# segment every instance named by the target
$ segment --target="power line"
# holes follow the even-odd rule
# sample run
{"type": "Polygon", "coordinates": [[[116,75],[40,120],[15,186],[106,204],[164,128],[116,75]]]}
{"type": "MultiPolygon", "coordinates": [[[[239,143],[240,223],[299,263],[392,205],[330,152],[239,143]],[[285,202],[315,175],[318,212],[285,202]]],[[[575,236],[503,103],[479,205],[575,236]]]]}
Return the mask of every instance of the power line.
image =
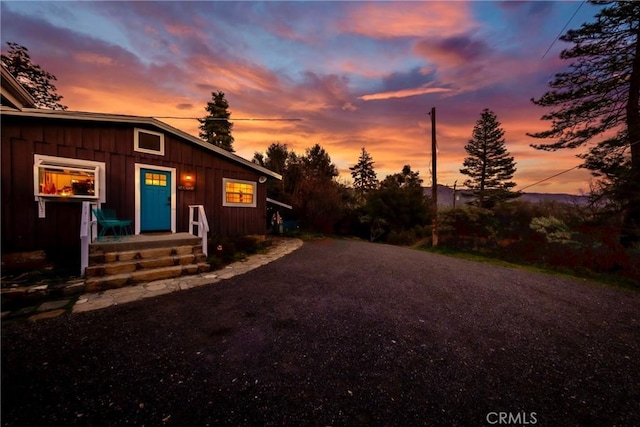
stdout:
{"type": "MultiPolygon", "coordinates": [[[[232,118],[214,118],[206,117],[207,120],[233,121],[303,121],[299,118],[232,118]]],[[[196,120],[203,119],[203,117],[191,117],[169,116],[154,116],[155,118],[160,119],[181,119],[196,120]]]]}
{"type": "Polygon", "coordinates": [[[545,57],[559,38],[562,35],[569,24],[573,19],[576,15],[584,3],[586,3],[586,0],[583,0],[578,7],[574,12],[570,19],[568,20],[562,29],[556,37],[552,42],[541,58],[541,61],[545,57]]]}
{"type": "Polygon", "coordinates": [[[571,168],[558,173],[546,178],[534,183],[524,187],[518,191],[522,191],[526,189],[537,185],[541,183],[573,170],[578,168],[583,165],[578,165],[571,168]]]}
{"type": "MultiPolygon", "coordinates": [[[[582,166],[583,165],[576,165],[576,166],[553,175],[536,182],[527,186],[526,186],[518,191],[522,191],[526,189],[534,186],[551,179],[571,171],[578,168],[582,166]]],[[[640,140],[634,142],[629,144],[629,147],[633,146],[640,143],[640,140]]]]}

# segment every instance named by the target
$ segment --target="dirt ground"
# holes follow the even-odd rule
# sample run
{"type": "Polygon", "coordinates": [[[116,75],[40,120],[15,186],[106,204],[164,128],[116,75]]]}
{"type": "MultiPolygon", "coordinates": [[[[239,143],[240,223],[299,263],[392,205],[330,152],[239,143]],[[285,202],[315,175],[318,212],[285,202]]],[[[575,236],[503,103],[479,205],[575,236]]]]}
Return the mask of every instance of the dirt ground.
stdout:
{"type": "Polygon", "coordinates": [[[396,247],[351,240],[326,239],[306,242],[303,247],[278,261],[220,283],[87,313],[73,314],[35,323],[21,322],[2,324],[2,424],[6,426],[72,425],[95,426],[315,425],[320,426],[382,425],[387,426],[496,425],[501,416],[512,425],[556,425],[633,426],[640,420],[640,293],[468,261],[396,247]]]}

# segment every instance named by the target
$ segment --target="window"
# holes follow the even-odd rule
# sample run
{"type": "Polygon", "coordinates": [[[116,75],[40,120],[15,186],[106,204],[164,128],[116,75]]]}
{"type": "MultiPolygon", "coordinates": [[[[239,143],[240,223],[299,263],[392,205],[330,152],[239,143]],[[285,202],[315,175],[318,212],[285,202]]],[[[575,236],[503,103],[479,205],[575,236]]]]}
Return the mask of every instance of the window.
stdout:
{"type": "Polygon", "coordinates": [[[101,198],[100,189],[104,179],[104,163],[49,156],[36,155],[34,157],[34,196],[54,198],[96,199],[101,198]]]}
{"type": "Polygon", "coordinates": [[[145,174],[145,185],[152,186],[161,186],[166,187],[167,185],[167,176],[164,174],[159,174],[147,172],[145,174]]]}
{"type": "Polygon", "coordinates": [[[251,181],[236,180],[225,178],[223,178],[223,206],[250,207],[256,207],[256,183],[251,181]]]}
{"type": "Polygon", "coordinates": [[[134,151],[159,155],[164,155],[164,135],[161,133],[136,128],[134,131],[134,151]]]}
{"type": "Polygon", "coordinates": [[[40,194],[52,195],[56,195],[64,197],[73,196],[82,196],[95,197],[95,170],[75,169],[56,167],[41,167],[38,169],[40,194]]]}

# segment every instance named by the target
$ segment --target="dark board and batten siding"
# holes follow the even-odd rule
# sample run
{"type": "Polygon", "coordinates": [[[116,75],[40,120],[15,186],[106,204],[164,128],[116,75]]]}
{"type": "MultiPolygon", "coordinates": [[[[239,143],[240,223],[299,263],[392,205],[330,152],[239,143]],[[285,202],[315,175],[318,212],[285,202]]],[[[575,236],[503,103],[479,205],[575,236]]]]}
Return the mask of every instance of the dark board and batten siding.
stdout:
{"type": "MultiPolygon", "coordinates": [[[[140,163],[176,169],[178,181],[182,172],[196,173],[196,185],[193,191],[177,190],[176,228],[178,232],[188,231],[189,204],[204,204],[210,226],[210,234],[233,235],[264,234],[266,230],[266,186],[257,184],[257,208],[222,207],[222,177],[258,182],[259,172],[165,132],[165,155],[161,156],[133,151],[134,124],[103,123],[2,116],[1,172],[2,180],[2,251],[6,252],[79,247],[81,202],[46,202],[46,218],[38,218],[38,209],[33,192],[33,170],[34,154],[62,157],[102,162],[106,163],[106,201],[103,206],[115,209],[122,218],[135,219],[135,164],[140,163]]],[[[160,130],[153,128],[147,128],[155,132],[160,130]]]]}

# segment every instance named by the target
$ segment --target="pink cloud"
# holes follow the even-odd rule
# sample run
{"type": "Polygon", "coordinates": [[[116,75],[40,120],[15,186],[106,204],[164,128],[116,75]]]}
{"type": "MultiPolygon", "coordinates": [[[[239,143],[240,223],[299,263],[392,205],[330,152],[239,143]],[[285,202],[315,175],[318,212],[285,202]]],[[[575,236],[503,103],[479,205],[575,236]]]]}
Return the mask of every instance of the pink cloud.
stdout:
{"type": "Polygon", "coordinates": [[[107,66],[112,64],[112,58],[107,56],[94,53],[90,52],[80,52],[72,54],[78,62],[82,62],[95,64],[103,66],[107,66]]]}
{"type": "Polygon", "coordinates": [[[206,38],[206,36],[195,29],[192,25],[177,23],[166,23],[165,26],[166,31],[170,34],[174,36],[185,37],[192,37],[196,36],[200,38],[206,38]]]}
{"type": "Polygon", "coordinates": [[[476,28],[477,24],[472,20],[469,4],[461,2],[403,2],[401,7],[396,3],[391,2],[387,3],[372,2],[364,4],[352,3],[344,17],[337,25],[340,31],[381,39],[396,37],[408,37],[432,35],[446,36],[462,30],[476,28]]]}
{"type": "Polygon", "coordinates": [[[264,69],[250,64],[219,62],[210,61],[206,58],[190,59],[190,72],[199,83],[210,86],[214,90],[219,90],[223,88],[223,92],[240,92],[254,90],[268,90],[278,83],[278,77],[272,73],[264,69]]]}
{"type": "Polygon", "coordinates": [[[359,98],[365,101],[378,100],[394,98],[401,98],[434,93],[442,93],[451,92],[452,89],[448,88],[428,87],[421,87],[417,88],[412,88],[395,91],[384,92],[364,95],[359,98]]]}
{"type": "Polygon", "coordinates": [[[160,35],[160,31],[150,25],[145,25],[144,28],[145,33],[146,33],[154,37],[158,37],[160,35]]]}

